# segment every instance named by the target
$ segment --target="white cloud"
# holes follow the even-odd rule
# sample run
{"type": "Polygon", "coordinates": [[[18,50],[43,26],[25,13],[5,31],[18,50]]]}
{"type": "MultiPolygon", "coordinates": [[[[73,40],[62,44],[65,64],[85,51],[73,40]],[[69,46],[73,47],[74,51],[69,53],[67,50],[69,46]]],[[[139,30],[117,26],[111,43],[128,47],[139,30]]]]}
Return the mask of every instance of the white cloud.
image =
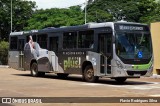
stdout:
{"type": "Polygon", "coordinates": [[[78,5],[85,3],[86,0],[27,0],[30,1],[35,1],[38,7],[38,9],[44,8],[42,9],[56,8],[66,8],[71,6],[78,5]]]}

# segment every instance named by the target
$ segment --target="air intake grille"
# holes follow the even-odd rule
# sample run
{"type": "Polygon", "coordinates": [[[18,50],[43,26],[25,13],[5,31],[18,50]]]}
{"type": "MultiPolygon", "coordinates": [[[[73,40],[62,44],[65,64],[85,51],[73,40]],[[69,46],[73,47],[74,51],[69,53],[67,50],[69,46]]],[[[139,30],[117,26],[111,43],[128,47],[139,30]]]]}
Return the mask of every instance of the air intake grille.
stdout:
{"type": "Polygon", "coordinates": [[[148,72],[146,71],[132,71],[128,70],[127,73],[128,75],[133,76],[135,74],[141,74],[139,75],[143,76],[148,72]]]}

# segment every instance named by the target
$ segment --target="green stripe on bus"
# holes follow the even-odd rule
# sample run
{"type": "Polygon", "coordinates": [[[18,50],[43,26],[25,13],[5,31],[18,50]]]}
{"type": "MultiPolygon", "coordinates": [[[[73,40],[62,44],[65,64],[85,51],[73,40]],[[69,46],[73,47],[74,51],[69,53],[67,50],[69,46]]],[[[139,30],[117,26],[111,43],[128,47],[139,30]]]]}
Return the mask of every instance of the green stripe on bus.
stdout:
{"type": "Polygon", "coordinates": [[[134,69],[143,70],[149,69],[149,67],[150,67],[152,62],[149,63],[144,65],[134,65],[134,69]]]}

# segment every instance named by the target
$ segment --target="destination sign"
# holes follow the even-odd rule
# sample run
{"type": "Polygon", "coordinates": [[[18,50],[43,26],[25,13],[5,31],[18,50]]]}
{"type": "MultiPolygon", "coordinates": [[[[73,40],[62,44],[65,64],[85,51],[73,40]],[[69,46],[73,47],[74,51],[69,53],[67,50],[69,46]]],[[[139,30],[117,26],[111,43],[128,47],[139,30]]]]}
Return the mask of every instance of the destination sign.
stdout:
{"type": "Polygon", "coordinates": [[[120,25],[119,28],[121,30],[141,30],[142,32],[143,28],[144,27],[132,26],[128,26],[120,25]]]}
{"type": "Polygon", "coordinates": [[[115,30],[119,30],[123,31],[121,30],[126,31],[149,31],[149,30],[148,26],[142,25],[126,24],[115,24],[115,30]]]}

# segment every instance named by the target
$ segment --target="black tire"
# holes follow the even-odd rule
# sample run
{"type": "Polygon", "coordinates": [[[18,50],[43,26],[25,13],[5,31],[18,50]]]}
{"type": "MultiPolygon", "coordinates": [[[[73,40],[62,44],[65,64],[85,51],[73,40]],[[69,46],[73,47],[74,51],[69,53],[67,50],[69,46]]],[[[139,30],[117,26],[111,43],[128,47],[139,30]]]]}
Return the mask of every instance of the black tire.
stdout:
{"type": "Polygon", "coordinates": [[[67,78],[69,74],[61,73],[57,73],[57,76],[60,78],[67,78]]]}
{"type": "Polygon", "coordinates": [[[89,66],[86,66],[84,71],[83,74],[83,80],[87,81],[88,82],[94,82],[98,81],[99,77],[98,76],[94,76],[94,70],[92,66],[91,65],[87,65],[89,66]]]}
{"type": "Polygon", "coordinates": [[[34,77],[42,76],[41,77],[45,75],[45,72],[38,72],[38,66],[36,62],[34,62],[33,64],[32,62],[31,69],[31,75],[34,77]]]}
{"type": "Polygon", "coordinates": [[[119,83],[123,83],[128,79],[124,77],[119,77],[114,79],[119,83]]]}
{"type": "Polygon", "coordinates": [[[45,72],[38,72],[38,76],[43,77],[45,76],[45,72]]]}

